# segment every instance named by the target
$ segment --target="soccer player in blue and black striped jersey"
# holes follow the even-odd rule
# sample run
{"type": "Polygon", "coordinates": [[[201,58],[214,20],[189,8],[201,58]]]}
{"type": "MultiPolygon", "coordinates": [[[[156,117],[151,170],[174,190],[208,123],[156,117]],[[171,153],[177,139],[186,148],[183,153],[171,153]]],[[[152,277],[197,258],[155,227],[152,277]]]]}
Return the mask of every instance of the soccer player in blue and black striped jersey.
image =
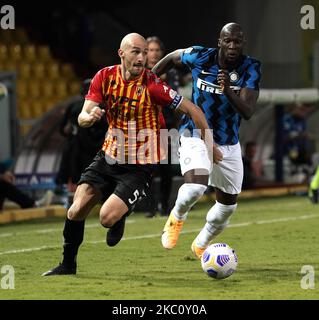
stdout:
{"type": "Polygon", "coordinates": [[[237,198],[242,186],[243,172],[241,149],[239,142],[239,126],[242,118],[248,120],[253,114],[259,93],[260,74],[260,62],[252,57],[243,54],[245,39],[241,26],[236,23],[228,23],[222,28],[218,42],[218,48],[207,48],[198,46],[177,50],[164,57],[153,69],[158,76],[166,72],[172,67],[182,63],[188,66],[192,74],[193,83],[192,88],[192,101],[204,111],[209,126],[213,131],[215,147],[219,152],[214,151],[214,163],[212,164],[209,160],[204,142],[200,138],[193,121],[187,116],[183,116],[182,123],[180,127],[181,145],[179,150],[181,169],[185,182],[179,190],[175,205],[163,229],[162,242],[164,248],[171,249],[176,245],[180,231],[190,209],[204,193],[208,185],[215,187],[216,195],[216,202],[208,212],[205,225],[192,244],[192,250],[197,258],[201,257],[202,253],[209,244],[227,225],[237,206],[237,198]]]}

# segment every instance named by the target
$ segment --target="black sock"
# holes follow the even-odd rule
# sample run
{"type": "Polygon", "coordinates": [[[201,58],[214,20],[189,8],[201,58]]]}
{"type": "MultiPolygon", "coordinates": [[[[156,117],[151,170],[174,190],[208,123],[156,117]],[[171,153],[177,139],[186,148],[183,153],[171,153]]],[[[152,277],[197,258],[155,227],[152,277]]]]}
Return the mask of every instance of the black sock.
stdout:
{"type": "Polygon", "coordinates": [[[79,247],[83,241],[85,220],[81,221],[76,221],[70,220],[66,218],[65,224],[63,232],[64,240],[63,249],[63,254],[64,258],[62,263],[73,268],[76,264],[76,259],[79,247]]]}

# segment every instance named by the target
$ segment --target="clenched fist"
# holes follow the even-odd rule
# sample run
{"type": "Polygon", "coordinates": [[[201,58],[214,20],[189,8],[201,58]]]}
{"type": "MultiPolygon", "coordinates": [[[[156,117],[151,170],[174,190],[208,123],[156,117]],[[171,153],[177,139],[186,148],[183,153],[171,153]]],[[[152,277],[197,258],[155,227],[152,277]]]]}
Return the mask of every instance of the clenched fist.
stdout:
{"type": "Polygon", "coordinates": [[[95,107],[94,106],[89,114],[89,118],[91,122],[92,120],[92,124],[96,122],[97,121],[99,121],[105,112],[105,110],[103,110],[100,108],[96,106],[95,107]]]}
{"type": "Polygon", "coordinates": [[[222,70],[218,70],[217,81],[220,86],[221,86],[221,90],[225,93],[227,93],[228,90],[230,90],[230,81],[229,74],[227,70],[221,69],[222,70]]]}
{"type": "Polygon", "coordinates": [[[78,118],[78,122],[81,127],[88,127],[92,126],[95,122],[99,121],[105,112],[105,110],[103,110],[97,106],[94,106],[91,110],[90,112],[89,112],[84,109],[80,114],[78,118]]]}

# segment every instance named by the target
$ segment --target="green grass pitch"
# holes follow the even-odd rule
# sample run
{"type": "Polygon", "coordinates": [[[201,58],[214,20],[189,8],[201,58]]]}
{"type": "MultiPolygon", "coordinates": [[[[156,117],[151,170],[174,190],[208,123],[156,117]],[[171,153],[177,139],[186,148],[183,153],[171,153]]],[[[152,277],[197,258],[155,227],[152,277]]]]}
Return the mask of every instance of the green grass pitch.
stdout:
{"type": "MultiPolygon", "coordinates": [[[[199,204],[194,207],[184,225],[183,232],[175,249],[169,251],[162,248],[160,238],[165,219],[157,217],[148,220],[142,213],[132,214],[127,220],[124,238],[115,248],[106,247],[105,240],[106,229],[100,226],[96,214],[89,217],[86,223],[85,238],[79,252],[78,261],[78,271],[76,276],[40,277],[42,273],[61,262],[63,218],[0,226],[0,268],[5,265],[13,265],[15,273],[14,284],[15,288],[6,290],[0,287],[0,299],[59,299],[154,300],[200,300],[241,299],[272,300],[283,299],[287,300],[319,299],[319,243],[318,239],[319,221],[319,206],[312,205],[307,198],[290,196],[282,198],[241,200],[228,228],[214,242],[226,242],[236,250],[239,261],[237,271],[230,277],[223,280],[215,280],[205,275],[201,268],[200,262],[193,257],[190,248],[192,241],[204,224],[206,213],[211,204],[199,204]],[[315,269],[314,289],[301,289],[301,269],[304,265],[310,265],[315,269]]],[[[6,275],[0,273],[0,279],[6,275]]]]}

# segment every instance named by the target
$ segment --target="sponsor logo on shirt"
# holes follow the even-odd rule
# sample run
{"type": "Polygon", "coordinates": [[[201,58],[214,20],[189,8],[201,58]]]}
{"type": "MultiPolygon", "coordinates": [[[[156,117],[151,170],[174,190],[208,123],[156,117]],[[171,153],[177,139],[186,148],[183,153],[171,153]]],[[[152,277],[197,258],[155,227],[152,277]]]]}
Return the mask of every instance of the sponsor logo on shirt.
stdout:
{"type": "MultiPolygon", "coordinates": [[[[221,86],[214,84],[211,83],[198,78],[197,83],[196,82],[197,88],[198,88],[202,91],[203,91],[216,94],[223,94],[223,92],[221,88],[221,86]]],[[[241,89],[241,87],[237,86],[230,86],[231,89],[235,91],[240,91],[241,89]]]]}

